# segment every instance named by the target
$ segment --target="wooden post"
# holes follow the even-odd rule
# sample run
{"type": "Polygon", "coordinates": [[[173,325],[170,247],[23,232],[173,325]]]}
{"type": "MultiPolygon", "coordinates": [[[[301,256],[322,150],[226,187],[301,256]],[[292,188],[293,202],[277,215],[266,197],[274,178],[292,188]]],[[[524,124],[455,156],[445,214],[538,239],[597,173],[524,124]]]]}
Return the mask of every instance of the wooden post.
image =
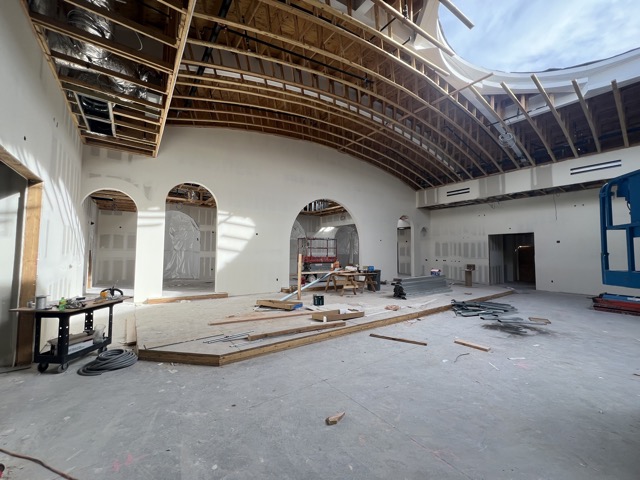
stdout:
{"type": "Polygon", "coordinates": [[[302,262],[302,254],[298,254],[297,278],[297,299],[301,301],[301,290],[302,262]]]}
{"type": "MultiPolygon", "coordinates": [[[[26,306],[26,302],[34,297],[36,293],[36,284],[39,238],[43,184],[39,183],[34,184],[30,182],[27,192],[25,223],[25,231],[23,243],[23,257],[21,271],[21,280],[18,306],[22,307],[26,306]]],[[[34,315],[30,313],[19,313],[18,318],[18,328],[16,344],[16,352],[15,365],[27,365],[31,363],[33,358],[34,326],[34,315]]]]}

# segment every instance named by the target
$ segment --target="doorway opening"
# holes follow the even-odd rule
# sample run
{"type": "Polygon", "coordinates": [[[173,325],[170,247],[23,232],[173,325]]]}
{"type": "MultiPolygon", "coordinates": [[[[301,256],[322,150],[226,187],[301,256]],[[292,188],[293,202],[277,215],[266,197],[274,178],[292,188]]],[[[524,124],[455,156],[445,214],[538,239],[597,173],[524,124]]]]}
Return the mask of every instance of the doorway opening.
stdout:
{"type": "Polygon", "coordinates": [[[164,262],[163,269],[163,296],[173,296],[185,293],[189,294],[200,293],[207,294],[215,291],[216,262],[217,203],[211,191],[198,183],[183,183],[175,186],[167,193],[165,209],[164,262]]]}
{"type": "Polygon", "coordinates": [[[490,285],[512,283],[522,286],[527,286],[535,288],[535,246],[533,233],[522,233],[518,234],[509,234],[489,235],[489,257],[490,285]]]}
{"type": "Polygon", "coordinates": [[[90,293],[112,286],[126,290],[127,295],[132,294],[135,282],[135,266],[137,235],[137,207],[133,199],[125,193],[115,190],[104,189],[92,193],[84,200],[83,205],[84,212],[89,224],[87,231],[87,246],[85,254],[85,292],[90,293]]]}
{"type": "Polygon", "coordinates": [[[397,270],[398,276],[411,276],[412,274],[411,268],[412,262],[411,224],[408,216],[402,214],[397,223],[397,270]]]}

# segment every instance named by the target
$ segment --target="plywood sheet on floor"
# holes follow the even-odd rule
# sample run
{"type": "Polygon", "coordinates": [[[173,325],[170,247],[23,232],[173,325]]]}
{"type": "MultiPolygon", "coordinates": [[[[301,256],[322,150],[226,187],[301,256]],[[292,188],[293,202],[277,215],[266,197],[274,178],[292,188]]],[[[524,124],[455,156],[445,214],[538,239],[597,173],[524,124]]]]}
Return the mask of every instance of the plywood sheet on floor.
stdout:
{"type": "MultiPolygon", "coordinates": [[[[337,337],[345,334],[395,323],[432,312],[442,311],[449,308],[452,300],[473,300],[494,298],[511,292],[501,287],[477,287],[469,288],[454,285],[451,292],[411,297],[406,300],[393,298],[391,286],[385,286],[378,292],[367,292],[341,296],[337,293],[325,292],[324,310],[355,309],[364,311],[365,316],[346,321],[346,327],[268,338],[251,342],[243,338],[223,342],[207,343],[204,342],[225,336],[257,334],[318,324],[311,319],[311,311],[304,315],[235,323],[227,323],[235,318],[246,319],[247,315],[254,315],[256,296],[240,296],[220,299],[153,306],[138,313],[137,323],[138,352],[141,359],[145,360],[212,365],[220,365],[337,337]],[[400,308],[394,311],[384,308],[395,304],[400,308]]],[[[312,294],[305,294],[302,299],[305,306],[313,307],[312,294]]],[[[270,295],[260,295],[260,298],[281,299],[281,292],[270,295]]],[[[261,314],[267,316],[278,312],[270,310],[261,314]]]]}

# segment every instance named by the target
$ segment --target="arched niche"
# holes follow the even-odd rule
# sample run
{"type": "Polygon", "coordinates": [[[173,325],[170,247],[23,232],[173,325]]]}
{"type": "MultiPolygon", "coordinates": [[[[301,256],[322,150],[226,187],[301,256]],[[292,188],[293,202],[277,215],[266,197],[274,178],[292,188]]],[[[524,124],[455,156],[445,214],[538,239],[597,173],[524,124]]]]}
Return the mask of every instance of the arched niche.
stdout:
{"type": "Polygon", "coordinates": [[[211,191],[200,183],[179,183],[171,188],[166,196],[165,211],[164,258],[163,267],[163,290],[194,290],[210,292],[215,290],[217,236],[216,236],[218,212],[216,199],[211,191]]]}
{"type": "Polygon", "coordinates": [[[106,288],[114,285],[122,289],[133,289],[135,281],[135,263],[137,243],[137,232],[138,210],[135,202],[129,195],[121,191],[112,189],[103,189],[95,191],[87,196],[82,205],[87,219],[85,259],[85,290],[106,288]]]}
{"type": "Polygon", "coordinates": [[[298,253],[303,255],[304,271],[328,270],[333,262],[338,260],[342,266],[359,263],[359,240],[357,228],[354,220],[346,207],[339,203],[330,199],[318,199],[304,205],[298,215],[293,222],[290,239],[290,273],[293,279],[297,271],[297,263],[298,253]]]}

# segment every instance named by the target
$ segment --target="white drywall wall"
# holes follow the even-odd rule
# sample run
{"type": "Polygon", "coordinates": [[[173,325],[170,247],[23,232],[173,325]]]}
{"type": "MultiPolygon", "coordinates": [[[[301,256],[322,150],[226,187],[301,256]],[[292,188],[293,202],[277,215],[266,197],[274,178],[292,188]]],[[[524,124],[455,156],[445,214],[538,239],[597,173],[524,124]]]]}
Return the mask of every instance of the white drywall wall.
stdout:
{"type": "MultiPolygon", "coordinates": [[[[63,96],[44,58],[18,0],[3,0],[0,6],[0,113],[0,145],[44,182],[38,263],[37,294],[48,294],[50,299],[82,294],[82,287],[86,223],[79,209],[79,197],[81,158],[80,141],[66,107],[63,96]]],[[[57,327],[48,322],[43,333],[44,337],[56,335],[57,327]]]]}
{"type": "MultiPolygon", "coordinates": [[[[426,254],[428,268],[441,268],[444,275],[454,280],[463,281],[465,264],[476,264],[476,270],[473,275],[474,283],[489,283],[489,235],[523,233],[533,233],[535,242],[536,288],[540,290],[595,295],[606,291],[611,293],[634,294],[634,290],[602,285],[600,267],[600,242],[598,188],[583,191],[439,210],[433,211],[427,235],[428,239],[426,254]]],[[[619,251],[625,245],[618,239],[612,242],[612,251],[619,251]]]]}
{"type": "Polygon", "coordinates": [[[93,147],[84,149],[83,194],[104,188],[114,188],[131,195],[138,207],[138,238],[135,298],[140,300],[161,295],[165,197],[170,188],[181,182],[200,183],[215,195],[218,207],[217,260],[216,290],[236,294],[272,292],[287,284],[289,272],[290,233],[293,223],[304,206],[315,199],[329,198],[345,206],[352,216],[360,237],[360,263],[374,265],[382,270],[383,279],[391,279],[396,273],[397,218],[409,213],[419,229],[427,223],[428,212],[415,209],[415,193],[401,182],[380,170],[353,158],[315,144],[262,134],[220,129],[199,129],[168,127],[157,159],[115,153],[93,147]]]}
{"type": "Polygon", "coordinates": [[[93,283],[95,287],[108,287],[114,285],[120,288],[134,288],[134,279],[136,248],[137,216],[136,212],[124,212],[104,210],[99,210],[97,218],[97,249],[94,254],[93,283]]]}

